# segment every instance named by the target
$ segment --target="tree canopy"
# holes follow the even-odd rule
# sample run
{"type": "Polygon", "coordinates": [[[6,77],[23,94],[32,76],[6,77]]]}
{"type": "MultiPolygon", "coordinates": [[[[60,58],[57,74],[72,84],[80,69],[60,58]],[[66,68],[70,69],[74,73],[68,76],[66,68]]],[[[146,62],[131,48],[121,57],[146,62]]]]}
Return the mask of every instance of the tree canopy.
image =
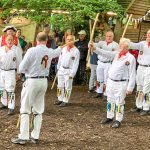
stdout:
{"type": "Polygon", "coordinates": [[[1,5],[4,9],[3,16],[18,15],[23,15],[36,21],[36,22],[43,23],[49,23],[49,22],[56,27],[64,29],[64,28],[73,27],[85,26],[85,25],[89,19],[89,18],[94,19],[96,15],[96,13],[101,12],[103,12],[112,11],[116,13],[120,16],[123,14],[123,10],[121,6],[117,3],[117,0],[1,0],[0,6],[1,5]],[[52,10],[63,10],[69,12],[69,14],[56,14],[52,13],[52,10]],[[12,12],[13,8],[14,9],[21,10],[23,11],[16,11],[13,15],[12,12]]]}

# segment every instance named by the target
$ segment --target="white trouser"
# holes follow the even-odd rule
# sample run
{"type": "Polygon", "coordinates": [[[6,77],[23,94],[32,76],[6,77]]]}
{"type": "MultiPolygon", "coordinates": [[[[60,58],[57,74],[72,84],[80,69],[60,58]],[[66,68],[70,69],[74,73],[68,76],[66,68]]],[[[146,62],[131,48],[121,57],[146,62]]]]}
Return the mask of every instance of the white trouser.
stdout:
{"type": "Polygon", "coordinates": [[[144,74],[144,85],[143,89],[144,97],[144,104],[146,105],[143,106],[143,110],[147,110],[146,111],[150,110],[150,67],[146,67],[144,74]]]}
{"type": "Polygon", "coordinates": [[[91,73],[89,83],[89,90],[92,90],[95,84],[96,80],[96,73],[97,65],[90,64],[91,73]]]}
{"type": "Polygon", "coordinates": [[[69,71],[70,73],[69,69],[65,69],[63,70],[59,70],[58,73],[58,92],[59,90],[58,99],[60,101],[64,101],[62,102],[68,103],[71,95],[72,87],[73,79],[69,79],[69,71]]]}
{"type": "Polygon", "coordinates": [[[16,84],[16,74],[15,70],[6,71],[2,70],[1,69],[0,78],[0,90],[3,91],[3,96],[1,100],[2,104],[6,106],[7,106],[8,103],[8,108],[13,109],[14,109],[15,105],[15,95],[14,97],[13,95],[13,99],[11,95],[10,98],[8,93],[12,93],[14,95],[14,92],[16,84]],[[9,100],[8,102],[7,100],[7,96],[9,100]]]}
{"type": "Polygon", "coordinates": [[[98,61],[98,64],[96,72],[97,76],[97,80],[98,84],[97,89],[97,93],[103,93],[104,91],[103,92],[104,84],[106,85],[108,77],[108,71],[111,64],[112,63],[105,63],[98,61]]]}
{"type": "Polygon", "coordinates": [[[17,136],[21,139],[28,140],[29,138],[29,129],[30,119],[29,115],[30,115],[32,111],[34,115],[33,125],[33,129],[31,133],[31,137],[35,139],[39,139],[40,132],[42,123],[42,114],[44,111],[45,104],[44,103],[44,99],[48,84],[46,78],[37,79],[33,79],[29,78],[24,82],[23,87],[21,94],[21,104],[20,113],[21,117],[20,124],[20,134],[17,136]]]}
{"type": "Polygon", "coordinates": [[[108,78],[107,83],[106,91],[107,97],[107,118],[111,118],[110,119],[114,118],[116,112],[116,120],[120,122],[123,120],[124,108],[126,94],[127,84],[128,84],[127,81],[116,82],[111,80],[111,79],[108,78]]]}
{"type": "Polygon", "coordinates": [[[148,99],[144,99],[146,98],[146,94],[149,94],[149,90],[147,91],[145,90],[145,92],[142,90],[147,89],[146,88],[146,84],[147,85],[150,79],[149,76],[146,71],[148,68],[149,67],[140,66],[139,64],[137,71],[136,81],[137,85],[136,101],[136,107],[140,109],[144,108],[142,109],[145,110],[149,110],[150,104],[149,100],[148,99]]]}

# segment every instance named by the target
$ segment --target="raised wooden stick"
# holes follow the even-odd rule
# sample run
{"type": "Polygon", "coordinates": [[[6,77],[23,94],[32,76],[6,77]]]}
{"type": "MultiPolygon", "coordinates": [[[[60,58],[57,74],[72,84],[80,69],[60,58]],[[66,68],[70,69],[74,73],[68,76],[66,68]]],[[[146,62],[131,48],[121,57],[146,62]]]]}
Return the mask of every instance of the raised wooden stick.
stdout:
{"type": "MultiPolygon", "coordinates": [[[[97,13],[94,23],[90,36],[90,42],[94,41],[93,40],[93,38],[94,34],[97,21],[98,21],[99,13],[97,13]]],[[[86,68],[89,68],[90,58],[91,50],[89,49],[88,48],[88,52],[86,60],[87,61],[86,68]]]]}
{"type": "Polygon", "coordinates": [[[89,21],[89,27],[90,35],[91,37],[92,27],[92,23],[90,18],[89,21]]]}
{"type": "Polygon", "coordinates": [[[127,22],[122,35],[122,39],[124,37],[128,26],[133,14],[130,14],[128,21],[129,22],[127,22]]]}

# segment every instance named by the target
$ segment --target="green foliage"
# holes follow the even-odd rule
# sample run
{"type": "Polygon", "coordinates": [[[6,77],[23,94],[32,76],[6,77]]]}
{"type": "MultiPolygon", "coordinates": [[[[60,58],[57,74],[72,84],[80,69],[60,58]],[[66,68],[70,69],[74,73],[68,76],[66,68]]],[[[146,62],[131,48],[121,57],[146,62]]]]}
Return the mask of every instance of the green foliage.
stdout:
{"type": "Polygon", "coordinates": [[[51,22],[52,25],[58,28],[65,29],[71,27],[69,28],[76,27],[81,27],[86,26],[84,25],[88,23],[89,18],[95,19],[96,13],[100,12],[104,12],[111,11],[116,12],[120,17],[122,13],[123,13],[122,8],[117,2],[117,0],[1,0],[1,4],[5,10],[3,15],[7,16],[10,15],[10,8],[13,9],[15,8],[19,10],[20,9],[26,9],[26,12],[20,14],[26,16],[40,23],[47,23],[51,22]],[[60,9],[65,11],[69,11],[69,14],[51,14],[51,10],[55,10],[53,9],[58,10],[60,9]],[[34,11],[31,10],[36,10],[34,11]]]}

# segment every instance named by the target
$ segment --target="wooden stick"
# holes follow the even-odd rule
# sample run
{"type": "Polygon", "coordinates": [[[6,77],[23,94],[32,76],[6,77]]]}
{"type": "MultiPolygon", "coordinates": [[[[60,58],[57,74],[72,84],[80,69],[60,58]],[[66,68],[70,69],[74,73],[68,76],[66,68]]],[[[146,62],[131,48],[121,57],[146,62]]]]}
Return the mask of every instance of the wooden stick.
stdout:
{"type": "MultiPolygon", "coordinates": [[[[70,43],[65,43],[67,44],[65,44],[59,47],[64,48],[66,46],[68,46],[66,45],[70,43]]],[[[76,39],[74,42],[74,43],[79,41],[79,39],[76,39]]],[[[73,42],[69,42],[71,43],[73,42]]]]}
{"type": "Polygon", "coordinates": [[[122,39],[124,37],[128,26],[133,14],[130,14],[128,21],[124,29],[122,36],[122,39]]]}
{"type": "Polygon", "coordinates": [[[89,23],[90,36],[91,36],[92,28],[92,23],[90,18],[89,23]]]}
{"type": "Polygon", "coordinates": [[[94,24],[92,30],[90,37],[90,43],[93,39],[94,34],[97,21],[98,21],[99,13],[97,13],[94,24]]]}
{"type": "MultiPolygon", "coordinates": [[[[97,21],[98,21],[99,13],[97,13],[94,23],[90,36],[90,42],[94,41],[93,40],[93,38],[94,34],[97,21]]],[[[91,50],[89,48],[88,50],[87,59],[86,57],[87,65],[86,63],[87,69],[89,67],[90,59],[91,50]]]]}
{"type": "Polygon", "coordinates": [[[55,83],[57,79],[58,73],[55,75],[55,77],[51,87],[51,91],[54,87],[55,83]]]}

